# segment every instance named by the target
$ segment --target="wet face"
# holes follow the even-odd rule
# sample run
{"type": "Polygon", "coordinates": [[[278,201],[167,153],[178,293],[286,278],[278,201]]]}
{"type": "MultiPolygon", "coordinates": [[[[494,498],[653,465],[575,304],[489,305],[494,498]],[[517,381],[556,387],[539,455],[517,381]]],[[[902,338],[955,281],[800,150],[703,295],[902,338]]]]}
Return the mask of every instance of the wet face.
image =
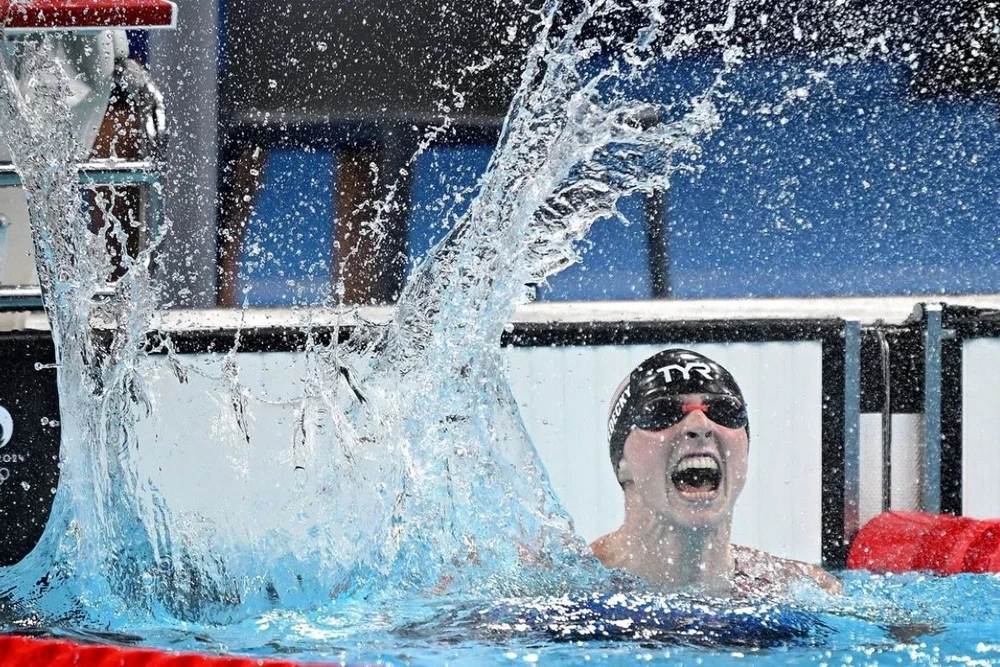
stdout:
{"type": "Polygon", "coordinates": [[[672,398],[681,403],[683,416],[679,422],[660,430],[634,429],[625,441],[623,456],[619,468],[619,478],[626,490],[641,507],[673,525],[689,527],[716,525],[731,516],[734,504],[745,483],[747,469],[748,439],[746,427],[730,428],[711,420],[713,395],[691,394],[672,398]]]}

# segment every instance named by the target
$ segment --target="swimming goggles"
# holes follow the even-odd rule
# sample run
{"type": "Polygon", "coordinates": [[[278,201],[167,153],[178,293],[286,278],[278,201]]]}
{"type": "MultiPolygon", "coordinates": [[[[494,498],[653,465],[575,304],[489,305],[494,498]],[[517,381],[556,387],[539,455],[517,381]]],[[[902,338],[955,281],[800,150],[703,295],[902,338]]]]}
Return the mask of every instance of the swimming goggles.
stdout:
{"type": "Polygon", "coordinates": [[[667,429],[683,420],[692,411],[701,411],[712,421],[721,426],[728,428],[741,428],[748,425],[748,417],[746,409],[740,400],[734,397],[723,395],[713,395],[694,398],[683,398],[675,396],[658,397],[643,404],[633,415],[633,423],[640,429],[651,431],[659,431],[667,429]]]}

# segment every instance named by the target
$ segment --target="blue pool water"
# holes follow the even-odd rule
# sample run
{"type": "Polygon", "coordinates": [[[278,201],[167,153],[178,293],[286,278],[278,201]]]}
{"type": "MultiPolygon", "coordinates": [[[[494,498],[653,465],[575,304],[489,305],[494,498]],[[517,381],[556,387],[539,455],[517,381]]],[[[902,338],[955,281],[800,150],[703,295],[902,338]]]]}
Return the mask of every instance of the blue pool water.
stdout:
{"type": "MultiPolygon", "coordinates": [[[[159,623],[154,625],[121,628],[109,639],[119,644],[319,662],[409,665],[492,665],[539,664],[566,666],[590,662],[608,664],[733,665],[943,665],[1000,665],[1000,577],[984,575],[938,577],[915,574],[881,576],[858,572],[843,573],[845,596],[831,597],[802,589],[792,601],[757,603],[636,594],[604,597],[605,614],[582,617],[578,611],[596,596],[593,592],[491,601],[446,595],[384,604],[353,600],[337,601],[310,611],[276,608],[228,626],[159,623]],[[626,607],[634,624],[620,623],[626,607]]],[[[78,639],[108,641],[110,635],[85,633],[77,629],[54,633],[78,639]]]]}

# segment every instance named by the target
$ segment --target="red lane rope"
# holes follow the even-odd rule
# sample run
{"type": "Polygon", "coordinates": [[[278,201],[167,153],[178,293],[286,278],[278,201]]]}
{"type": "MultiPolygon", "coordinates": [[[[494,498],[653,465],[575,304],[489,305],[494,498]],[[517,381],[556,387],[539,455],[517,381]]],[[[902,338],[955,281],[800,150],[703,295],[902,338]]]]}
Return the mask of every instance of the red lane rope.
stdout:
{"type": "Polygon", "coordinates": [[[167,0],[0,0],[0,16],[6,29],[17,31],[116,28],[170,28],[176,25],[176,4],[167,0]]]}
{"type": "Polygon", "coordinates": [[[215,656],[186,653],[177,653],[151,649],[79,644],[62,639],[44,639],[13,635],[0,635],[0,667],[309,667],[302,663],[258,658],[215,656]]]}

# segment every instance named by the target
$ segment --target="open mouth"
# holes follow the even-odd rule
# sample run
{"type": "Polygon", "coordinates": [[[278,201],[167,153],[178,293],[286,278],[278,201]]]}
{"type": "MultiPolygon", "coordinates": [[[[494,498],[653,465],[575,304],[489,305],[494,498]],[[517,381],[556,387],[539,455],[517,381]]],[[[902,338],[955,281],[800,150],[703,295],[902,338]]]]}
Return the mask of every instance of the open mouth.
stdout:
{"type": "Polygon", "coordinates": [[[718,461],[715,457],[708,455],[689,455],[680,460],[670,475],[671,480],[677,490],[684,499],[694,501],[712,500],[717,495],[722,479],[722,472],[718,461]]]}

